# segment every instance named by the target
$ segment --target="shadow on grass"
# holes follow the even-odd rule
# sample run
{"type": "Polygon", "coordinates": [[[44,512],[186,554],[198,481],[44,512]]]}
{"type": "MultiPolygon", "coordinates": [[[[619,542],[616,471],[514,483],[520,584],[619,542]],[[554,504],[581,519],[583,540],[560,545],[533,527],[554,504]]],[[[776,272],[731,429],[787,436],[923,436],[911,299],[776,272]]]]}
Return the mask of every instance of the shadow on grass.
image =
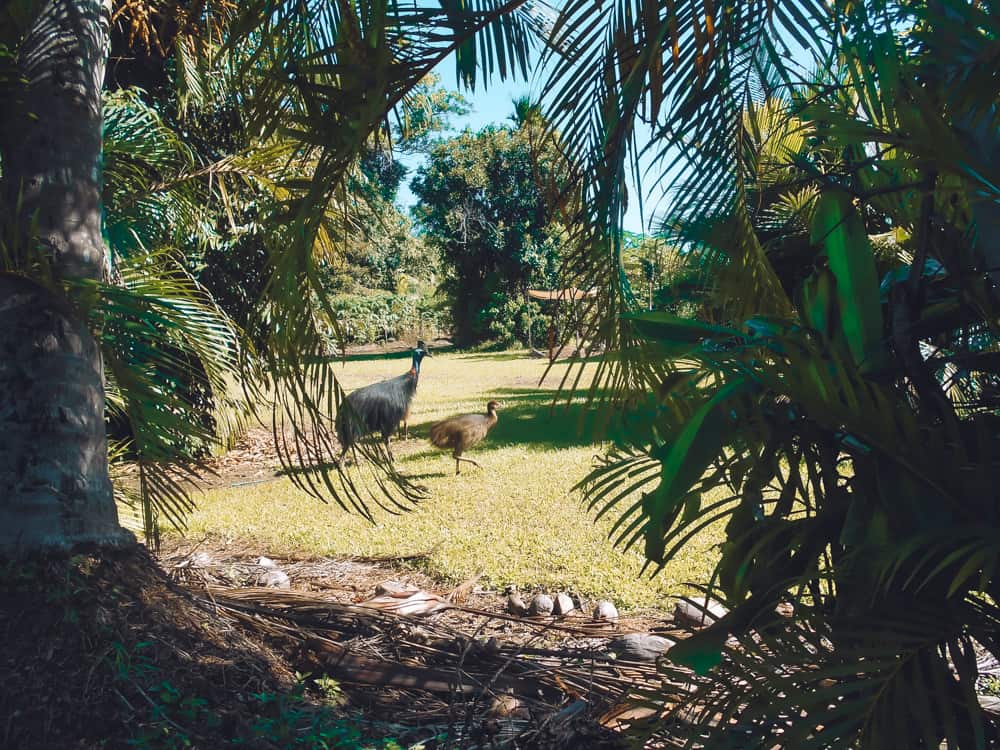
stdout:
{"type": "Polygon", "coordinates": [[[335,471],[338,467],[338,463],[333,461],[311,465],[307,467],[299,466],[283,466],[275,471],[275,477],[298,475],[322,471],[335,471]]]}
{"type": "MultiPolygon", "coordinates": [[[[472,452],[517,445],[535,445],[541,448],[555,449],[593,445],[601,438],[600,406],[587,406],[581,399],[567,404],[564,394],[554,401],[555,391],[518,388],[500,388],[485,392],[481,397],[484,414],[486,401],[493,399],[503,402],[497,424],[481,444],[470,450],[470,457],[472,452]]],[[[426,441],[436,420],[410,424],[410,440],[426,441]]],[[[451,455],[450,450],[429,448],[405,453],[405,460],[416,461],[438,455],[451,455]]]]}
{"type": "Polygon", "coordinates": [[[467,352],[461,355],[461,359],[469,361],[511,361],[532,359],[525,350],[516,350],[512,351],[504,350],[499,351],[485,351],[467,352]]]}
{"type": "Polygon", "coordinates": [[[553,403],[553,392],[507,388],[491,391],[488,397],[500,400],[504,405],[499,414],[498,423],[487,438],[487,442],[494,447],[518,445],[530,445],[553,449],[593,445],[595,429],[599,423],[599,408],[579,402],[566,404],[564,399],[553,403]]]}
{"type": "MultiPolygon", "coordinates": [[[[487,351],[469,352],[463,355],[463,359],[474,361],[502,361],[529,360],[546,364],[550,363],[546,352],[540,357],[530,355],[527,350],[517,350],[513,351],[487,351]]],[[[596,363],[606,356],[603,354],[594,354],[587,357],[570,356],[568,352],[562,352],[553,364],[560,365],[565,364],[596,363]]]]}
{"type": "Polygon", "coordinates": [[[412,481],[416,481],[434,478],[444,478],[452,475],[451,473],[442,471],[440,472],[431,472],[420,474],[410,475],[406,475],[406,478],[412,481]]]}

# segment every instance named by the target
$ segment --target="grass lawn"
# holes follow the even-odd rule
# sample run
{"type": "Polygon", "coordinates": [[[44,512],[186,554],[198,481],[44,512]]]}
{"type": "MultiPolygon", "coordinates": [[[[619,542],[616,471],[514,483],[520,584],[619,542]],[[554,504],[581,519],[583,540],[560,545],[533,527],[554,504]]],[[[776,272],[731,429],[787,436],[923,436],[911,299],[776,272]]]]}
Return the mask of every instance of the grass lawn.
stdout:
{"type": "MultiPolygon", "coordinates": [[[[198,498],[198,509],[189,519],[190,538],[209,532],[259,541],[263,555],[296,551],[321,555],[402,555],[433,550],[423,569],[448,581],[458,581],[480,572],[489,585],[566,590],[587,597],[610,598],[623,610],[672,605],[668,597],[686,592],[684,581],[705,581],[715,556],[713,545],[721,541],[721,529],[706,531],[657,577],[640,577],[641,554],[613,549],[606,535],[615,518],[603,519],[596,524],[571,488],[586,474],[599,449],[577,431],[582,405],[549,407],[552,395],[567,366],[554,367],[541,391],[537,386],[547,361],[527,358],[519,353],[440,353],[424,361],[419,389],[412,408],[409,442],[395,444],[399,469],[425,485],[431,495],[412,512],[397,516],[379,513],[375,525],[304,495],[285,477],[254,485],[211,490],[198,498]],[[462,475],[454,476],[454,459],[426,442],[431,423],[453,414],[483,411],[490,397],[505,402],[499,422],[487,439],[468,454],[484,465],[481,470],[463,463],[462,475]]],[[[340,371],[347,390],[404,372],[409,367],[408,354],[351,360],[340,371]]]]}

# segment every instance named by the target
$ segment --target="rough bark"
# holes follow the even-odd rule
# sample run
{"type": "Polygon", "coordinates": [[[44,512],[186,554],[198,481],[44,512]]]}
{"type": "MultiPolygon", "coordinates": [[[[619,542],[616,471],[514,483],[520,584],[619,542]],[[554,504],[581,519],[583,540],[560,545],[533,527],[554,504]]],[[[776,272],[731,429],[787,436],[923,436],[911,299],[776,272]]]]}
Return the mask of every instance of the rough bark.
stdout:
{"type": "Polygon", "coordinates": [[[36,5],[37,13],[18,48],[17,65],[24,82],[17,102],[7,102],[0,131],[6,210],[14,215],[19,251],[13,274],[0,275],[0,425],[5,445],[0,454],[0,554],[14,554],[83,543],[120,544],[132,539],[119,525],[108,475],[102,364],[99,349],[85,324],[82,300],[69,300],[15,273],[44,264],[56,280],[82,279],[99,280],[106,276],[107,258],[101,230],[101,88],[107,55],[110,0],[47,0],[36,5]]]}

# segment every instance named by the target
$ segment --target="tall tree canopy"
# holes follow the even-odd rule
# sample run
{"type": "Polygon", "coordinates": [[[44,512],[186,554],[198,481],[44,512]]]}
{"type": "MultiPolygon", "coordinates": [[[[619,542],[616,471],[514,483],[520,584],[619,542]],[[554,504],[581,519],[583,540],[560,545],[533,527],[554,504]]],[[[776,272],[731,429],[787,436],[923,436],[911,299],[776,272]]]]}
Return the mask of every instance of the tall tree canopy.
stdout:
{"type": "Polygon", "coordinates": [[[524,305],[525,293],[530,286],[550,288],[556,284],[563,230],[558,221],[568,199],[569,173],[567,162],[556,147],[556,140],[537,119],[526,119],[515,129],[490,126],[475,134],[467,132],[436,145],[411,186],[419,201],[414,212],[428,242],[440,252],[446,275],[444,287],[450,299],[456,344],[466,346],[497,336],[510,312],[508,308],[524,305]]]}

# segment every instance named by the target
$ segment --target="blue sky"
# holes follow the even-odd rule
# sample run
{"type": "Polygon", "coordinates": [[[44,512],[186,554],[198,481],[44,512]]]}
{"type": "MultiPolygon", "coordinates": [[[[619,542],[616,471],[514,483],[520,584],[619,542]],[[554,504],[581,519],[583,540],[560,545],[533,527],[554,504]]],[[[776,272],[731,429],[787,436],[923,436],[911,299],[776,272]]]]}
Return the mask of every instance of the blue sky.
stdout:
{"type": "MultiPolygon", "coordinates": [[[[459,91],[470,105],[470,112],[463,116],[451,116],[452,129],[446,135],[457,133],[467,128],[474,132],[491,123],[504,124],[513,111],[513,100],[526,95],[536,98],[540,87],[538,83],[520,80],[499,82],[494,80],[487,88],[479,84],[474,92],[460,89],[456,81],[454,59],[449,57],[437,70],[442,87],[459,91]]],[[[410,170],[398,194],[398,201],[407,211],[417,200],[409,188],[409,182],[415,175],[416,168],[423,162],[423,157],[407,156],[399,159],[410,170]]],[[[643,228],[637,201],[633,195],[635,191],[630,188],[630,206],[625,218],[625,230],[642,233],[643,228]]],[[[649,207],[644,205],[646,224],[649,218],[649,207]]]]}

